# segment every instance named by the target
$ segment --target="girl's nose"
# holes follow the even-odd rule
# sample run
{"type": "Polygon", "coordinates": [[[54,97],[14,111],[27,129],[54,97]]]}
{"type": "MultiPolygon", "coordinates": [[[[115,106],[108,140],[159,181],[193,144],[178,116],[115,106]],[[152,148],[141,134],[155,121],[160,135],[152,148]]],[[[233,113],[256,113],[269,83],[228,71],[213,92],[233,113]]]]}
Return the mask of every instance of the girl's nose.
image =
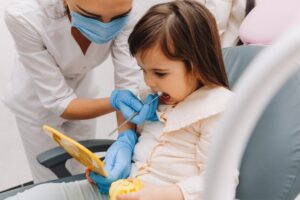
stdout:
{"type": "Polygon", "coordinates": [[[155,81],[152,79],[154,78],[152,78],[148,75],[144,74],[144,78],[146,85],[150,87],[151,88],[155,88],[156,86],[155,81]]]}

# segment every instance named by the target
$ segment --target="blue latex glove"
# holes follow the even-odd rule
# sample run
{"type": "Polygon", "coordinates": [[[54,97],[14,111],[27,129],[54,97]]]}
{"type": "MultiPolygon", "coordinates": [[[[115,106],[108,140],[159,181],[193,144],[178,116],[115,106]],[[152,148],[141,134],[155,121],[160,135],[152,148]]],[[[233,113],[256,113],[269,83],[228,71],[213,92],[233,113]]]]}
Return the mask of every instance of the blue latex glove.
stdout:
{"type": "Polygon", "coordinates": [[[129,129],[121,133],[120,133],[117,139],[109,148],[106,154],[104,162],[105,162],[105,169],[109,176],[105,177],[95,174],[94,172],[90,172],[90,177],[97,185],[99,189],[102,194],[108,194],[111,183],[119,179],[127,178],[129,176],[131,169],[131,162],[134,149],[135,145],[137,141],[137,134],[132,130],[129,129]]]}
{"type": "Polygon", "coordinates": [[[157,105],[158,107],[158,102],[159,100],[157,99],[153,102],[151,104],[147,104],[154,98],[158,96],[155,94],[149,94],[146,99],[145,103],[141,102],[131,91],[127,90],[114,90],[111,95],[110,98],[110,102],[112,106],[113,107],[117,110],[120,110],[125,118],[127,119],[132,116],[135,112],[139,112],[139,114],[130,121],[138,125],[142,124],[145,120],[156,121],[158,120],[156,113],[157,105]]]}
{"type": "Polygon", "coordinates": [[[158,121],[158,118],[156,112],[158,106],[159,100],[159,98],[157,98],[156,97],[159,95],[155,94],[149,94],[146,98],[144,104],[139,112],[139,114],[134,118],[132,118],[141,124],[146,120],[153,121],[158,121]],[[155,98],[157,99],[155,99],[152,103],[152,100],[155,98]]]}

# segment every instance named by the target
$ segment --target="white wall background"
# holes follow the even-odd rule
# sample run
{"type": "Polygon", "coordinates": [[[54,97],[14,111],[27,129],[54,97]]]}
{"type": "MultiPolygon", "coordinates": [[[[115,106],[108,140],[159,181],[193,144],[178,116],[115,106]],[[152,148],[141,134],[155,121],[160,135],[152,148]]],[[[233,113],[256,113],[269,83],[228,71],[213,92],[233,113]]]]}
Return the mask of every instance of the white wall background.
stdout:
{"type": "MultiPolygon", "coordinates": [[[[13,116],[7,108],[0,101],[0,191],[7,188],[22,183],[27,182],[32,179],[30,173],[26,160],[25,155],[23,152],[21,142],[19,137],[17,131],[13,116]]],[[[0,78],[0,95],[2,95],[5,87],[6,82],[9,80],[10,72],[11,67],[14,54],[13,42],[5,26],[3,17],[4,13],[4,8],[8,1],[9,0],[0,0],[0,17],[1,15],[0,24],[0,78]]]]}

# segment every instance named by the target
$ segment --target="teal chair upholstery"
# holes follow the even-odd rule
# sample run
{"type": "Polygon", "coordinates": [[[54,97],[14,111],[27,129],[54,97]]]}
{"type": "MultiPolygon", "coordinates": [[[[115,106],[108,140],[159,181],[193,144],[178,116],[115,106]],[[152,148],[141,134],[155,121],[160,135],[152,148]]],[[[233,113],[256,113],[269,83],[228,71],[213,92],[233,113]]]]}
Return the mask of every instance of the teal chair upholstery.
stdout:
{"type": "MultiPolygon", "coordinates": [[[[290,200],[294,199],[300,191],[300,178],[299,174],[300,168],[300,79],[300,72],[296,72],[277,93],[266,108],[253,131],[243,156],[240,168],[240,182],[237,189],[236,198],[243,200],[290,200]]],[[[233,86],[246,68],[248,64],[263,47],[253,46],[239,46],[241,47],[229,48],[223,50],[224,59],[229,79],[230,85],[233,86]]]]}

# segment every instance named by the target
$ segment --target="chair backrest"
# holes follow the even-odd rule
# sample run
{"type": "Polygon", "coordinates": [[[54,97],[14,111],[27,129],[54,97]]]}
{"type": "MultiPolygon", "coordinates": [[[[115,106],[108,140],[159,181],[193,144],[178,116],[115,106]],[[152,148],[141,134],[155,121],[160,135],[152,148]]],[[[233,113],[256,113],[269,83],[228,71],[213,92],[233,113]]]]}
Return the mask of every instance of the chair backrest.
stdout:
{"type": "MultiPolygon", "coordinates": [[[[300,118],[300,72],[297,72],[288,80],[271,101],[258,121],[246,148],[240,167],[240,182],[237,189],[236,198],[243,200],[291,200],[295,198],[300,190],[300,118]]],[[[263,48],[258,46],[240,46],[223,49],[223,54],[226,68],[229,79],[230,85],[233,86],[251,61],[259,52],[263,48]]]]}

